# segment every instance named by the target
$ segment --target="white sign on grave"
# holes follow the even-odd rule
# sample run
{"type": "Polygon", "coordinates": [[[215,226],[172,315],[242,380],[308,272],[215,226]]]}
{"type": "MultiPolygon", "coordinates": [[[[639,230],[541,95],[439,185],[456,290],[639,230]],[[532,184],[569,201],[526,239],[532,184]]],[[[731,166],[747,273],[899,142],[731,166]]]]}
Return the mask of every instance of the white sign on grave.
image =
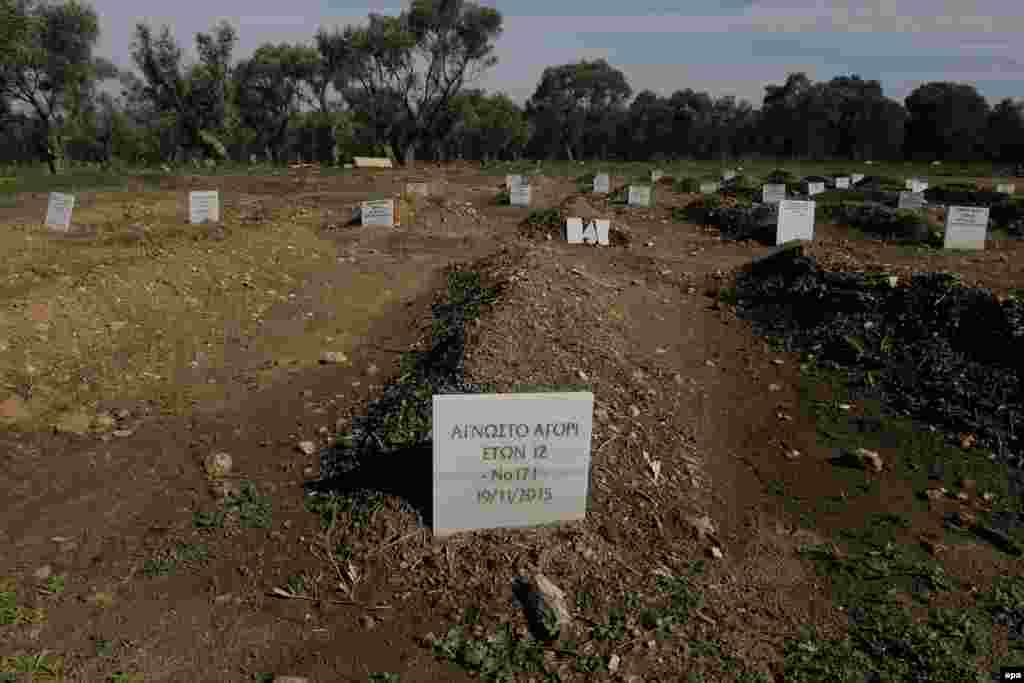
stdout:
{"type": "Polygon", "coordinates": [[[589,244],[597,244],[601,246],[609,246],[609,240],[610,221],[607,219],[595,219],[586,224],[583,229],[582,238],[583,242],[589,244]]]}
{"type": "Polygon", "coordinates": [[[393,199],[385,199],[383,200],[377,200],[365,201],[361,203],[361,222],[363,226],[394,227],[395,207],[393,199]]]}
{"type": "Polygon", "coordinates": [[[844,177],[835,177],[835,185],[837,189],[849,189],[851,181],[850,177],[844,177]]]}
{"type": "Polygon", "coordinates": [[[960,249],[983,250],[985,245],[989,215],[989,207],[964,207],[948,206],[945,226],[944,249],[960,249]]]}
{"type": "Polygon", "coordinates": [[[189,207],[190,223],[195,224],[200,224],[208,222],[216,223],[220,221],[220,212],[219,191],[194,191],[189,193],[189,207]]]}
{"type": "Polygon", "coordinates": [[[918,210],[924,208],[926,201],[923,193],[915,192],[901,191],[899,194],[898,204],[897,209],[918,210]]]}
{"type": "Polygon", "coordinates": [[[918,193],[923,192],[928,188],[928,183],[917,178],[906,179],[905,185],[906,189],[912,192],[918,193]]]}
{"type": "Polygon", "coordinates": [[[425,182],[411,182],[406,184],[406,195],[428,197],[430,193],[429,183],[425,182]]]}
{"type": "Polygon", "coordinates": [[[526,184],[524,176],[520,175],[507,175],[506,180],[506,185],[507,189],[511,192],[514,188],[526,184]]]}
{"type": "Polygon", "coordinates": [[[795,239],[813,241],[814,223],[816,205],[814,201],[782,200],[778,205],[777,227],[776,234],[776,246],[795,239]]]}
{"type": "Polygon", "coordinates": [[[856,173],[851,175],[851,181],[853,184],[857,184],[861,182],[865,178],[864,174],[856,173]]]}
{"type": "Polygon", "coordinates": [[[765,184],[762,188],[762,202],[768,204],[776,204],[786,198],[786,184],[765,184]]]}
{"type": "Polygon", "coordinates": [[[630,185],[628,193],[628,205],[632,207],[649,207],[651,202],[651,188],[648,186],[634,186],[630,185]]]}
{"type": "Polygon", "coordinates": [[[530,205],[531,195],[531,187],[528,185],[514,185],[510,191],[510,204],[513,206],[527,207],[530,205]]]}
{"type": "Polygon", "coordinates": [[[656,183],[664,177],[663,171],[659,170],[653,170],[651,173],[651,182],[656,183]]]}
{"type": "Polygon", "coordinates": [[[583,244],[583,223],[581,218],[567,218],[565,228],[565,239],[568,244],[583,244]]]}
{"type": "Polygon", "coordinates": [[[699,189],[701,194],[712,194],[718,192],[720,188],[719,184],[714,182],[710,182],[708,183],[701,183],[699,189]]]}
{"type": "Polygon", "coordinates": [[[433,527],[435,537],[479,529],[524,527],[586,519],[592,434],[593,394],[589,392],[455,395],[433,396],[433,456],[434,464],[433,527]]]}
{"type": "Polygon", "coordinates": [[[996,192],[1004,194],[1011,195],[1015,193],[1015,184],[999,184],[996,188],[996,192]]]}
{"type": "Polygon", "coordinates": [[[52,228],[66,232],[70,230],[72,212],[75,204],[75,195],[56,193],[50,193],[45,220],[46,227],[52,228]]]}
{"type": "Polygon", "coordinates": [[[594,181],[593,192],[596,194],[608,194],[610,191],[610,178],[608,174],[599,174],[595,176],[594,181]]]}
{"type": "Polygon", "coordinates": [[[807,195],[812,196],[826,192],[825,191],[825,182],[815,182],[813,183],[807,183],[807,195]]]}

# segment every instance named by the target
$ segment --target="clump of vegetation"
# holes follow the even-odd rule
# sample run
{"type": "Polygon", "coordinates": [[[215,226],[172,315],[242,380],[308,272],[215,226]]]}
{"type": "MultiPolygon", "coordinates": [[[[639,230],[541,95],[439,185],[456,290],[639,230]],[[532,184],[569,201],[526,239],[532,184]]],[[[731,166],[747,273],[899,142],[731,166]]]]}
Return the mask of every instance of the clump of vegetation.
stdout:
{"type": "Polygon", "coordinates": [[[699,193],[700,182],[697,179],[690,177],[685,177],[675,181],[675,191],[682,193],[699,193]]]}
{"type": "Polygon", "coordinates": [[[992,225],[1003,228],[1013,237],[1024,238],[1024,198],[1010,199],[1006,198],[990,207],[990,220],[992,225]]]}
{"type": "Polygon", "coordinates": [[[535,209],[520,223],[519,235],[529,239],[544,239],[549,235],[553,237],[559,234],[565,219],[558,208],[535,209]]]}
{"type": "Polygon", "coordinates": [[[722,182],[722,194],[727,197],[738,199],[744,202],[755,202],[760,201],[762,192],[761,186],[755,183],[754,179],[744,175],[738,175],[731,180],[722,182]]]}
{"type": "Polygon", "coordinates": [[[793,184],[797,182],[797,178],[790,172],[783,169],[775,169],[768,174],[764,179],[765,184],[793,184]]]}
{"type": "Polygon", "coordinates": [[[938,204],[973,206],[991,206],[1005,200],[1005,195],[989,190],[982,190],[973,185],[964,183],[953,183],[926,189],[924,194],[927,201],[938,204]]]}
{"type": "Polygon", "coordinates": [[[895,209],[873,202],[860,202],[840,201],[839,203],[825,206],[827,213],[832,220],[885,238],[920,242],[941,243],[939,236],[935,233],[939,226],[933,226],[923,214],[915,211],[895,209]]]}
{"type": "Polygon", "coordinates": [[[867,176],[856,184],[857,188],[861,190],[869,190],[889,192],[898,192],[906,190],[905,182],[890,177],[876,176],[867,176]]]}
{"type": "Polygon", "coordinates": [[[682,208],[674,208],[671,213],[673,220],[693,222],[699,225],[717,227],[724,238],[737,240],[746,239],[757,239],[774,243],[774,223],[771,212],[771,207],[755,205],[752,201],[743,197],[724,198],[717,195],[704,195],[682,208]]]}

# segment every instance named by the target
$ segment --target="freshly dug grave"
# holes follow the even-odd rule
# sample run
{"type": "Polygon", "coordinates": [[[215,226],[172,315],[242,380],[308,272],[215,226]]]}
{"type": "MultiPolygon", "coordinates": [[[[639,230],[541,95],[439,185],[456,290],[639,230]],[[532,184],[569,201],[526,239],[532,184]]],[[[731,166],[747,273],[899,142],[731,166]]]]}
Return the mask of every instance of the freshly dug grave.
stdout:
{"type": "Polygon", "coordinates": [[[1024,441],[1019,429],[1024,413],[1020,388],[1024,370],[1021,353],[1024,336],[1024,305],[1014,297],[997,297],[987,290],[963,287],[955,275],[936,273],[918,274],[892,285],[886,276],[825,271],[799,247],[790,247],[753,264],[737,277],[738,312],[762,333],[777,339],[789,350],[814,353],[818,360],[847,370],[860,386],[877,389],[886,403],[922,421],[938,426],[952,434],[972,434],[978,446],[991,451],[1006,464],[1019,468],[1024,466],[1024,441]]]}

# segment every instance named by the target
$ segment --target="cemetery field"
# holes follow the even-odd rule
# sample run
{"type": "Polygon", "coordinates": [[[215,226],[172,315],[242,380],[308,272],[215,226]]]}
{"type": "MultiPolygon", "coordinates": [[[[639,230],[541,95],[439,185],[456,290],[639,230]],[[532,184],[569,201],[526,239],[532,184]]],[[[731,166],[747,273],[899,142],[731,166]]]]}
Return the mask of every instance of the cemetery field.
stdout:
{"type": "MultiPolygon", "coordinates": [[[[628,206],[625,189],[658,169],[675,178],[720,176],[726,165],[586,164],[425,165],[411,169],[70,175],[56,182],[28,175],[0,186],[0,482],[6,505],[0,521],[0,681],[33,672],[36,680],[95,681],[371,681],[860,681],[871,670],[883,680],[985,681],[1003,666],[1024,666],[1024,486],[1014,421],[1021,410],[1015,299],[1024,288],[1024,243],[1011,226],[990,231],[983,250],[963,251],[869,234],[821,210],[810,245],[773,254],[770,243],[722,238],[726,231],[687,212],[705,198],[666,182],[655,185],[650,207],[628,206]],[[594,396],[584,521],[514,530],[488,529],[433,539],[431,394],[454,387],[466,392],[587,391],[594,396]],[[573,620],[552,643],[535,639],[511,588],[514,577],[540,571],[564,592],[573,620]],[[567,244],[561,227],[572,218],[610,220],[609,245],[567,244]],[[395,198],[396,226],[361,225],[352,213],[365,201],[395,198]],[[43,226],[50,190],[76,196],[67,232],[43,226]],[[218,191],[220,221],[190,223],[189,192],[218,191]],[[506,174],[529,176],[529,207],[511,206],[506,174]],[[592,194],[587,174],[609,172],[611,197],[592,194]],[[405,191],[410,182],[426,182],[428,197],[405,191]],[[868,274],[855,283],[837,272],[868,274]]],[[[934,167],[859,167],[867,175],[982,185],[1023,181],[982,175],[940,176],[934,167]]],[[[776,164],[750,165],[742,171],[757,185],[776,164]]],[[[796,176],[857,169],[785,166],[796,176]]],[[[932,233],[942,225],[944,207],[928,202],[932,233]]],[[[459,519],[476,526],[472,505],[459,519]]]]}

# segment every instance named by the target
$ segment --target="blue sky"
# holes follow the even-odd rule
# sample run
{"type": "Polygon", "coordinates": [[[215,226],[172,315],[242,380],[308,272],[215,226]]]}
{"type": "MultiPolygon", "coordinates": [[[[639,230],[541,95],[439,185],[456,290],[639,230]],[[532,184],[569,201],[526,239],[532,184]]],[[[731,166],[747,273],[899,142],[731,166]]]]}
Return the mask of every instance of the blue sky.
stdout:
{"type": "MultiPolygon", "coordinates": [[[[766,85],[782,83],[789,72],[803,71],[816,81],[850,73],[881,81],[888,96],[901,100],[916,86],[927,81],[948,80],[971,83],[992,102],[1005,97],[1024,98],[1024,1],[1008,0],[871,0],[857,4],[827,0],[697,0],[673,3],[663,0],[483,0],[505,15],[505,30],[496,47],[500,63],[478,83],[489,90],[502,90],[521,102],[532,93],[545,66],[601,57],[626,73],[635,92],[648,88],[664,94],[688,87],[718,96],[733,95],[759,106],[766,85]]],[[[359,4],[346,0],[222,0],[216,2],[141,0],[92,0],[102,22],[99,53],[129,67],[131,32],[136,21],[170,25],[180,44],[191,51],[195,33],[224,18],[239,28],[240,42],[235,56],[244,57],[263,42],[309,42],[318,27],[364,22],[368,12],[399,13],[404,3],[399,0],[359,4]]]]}

